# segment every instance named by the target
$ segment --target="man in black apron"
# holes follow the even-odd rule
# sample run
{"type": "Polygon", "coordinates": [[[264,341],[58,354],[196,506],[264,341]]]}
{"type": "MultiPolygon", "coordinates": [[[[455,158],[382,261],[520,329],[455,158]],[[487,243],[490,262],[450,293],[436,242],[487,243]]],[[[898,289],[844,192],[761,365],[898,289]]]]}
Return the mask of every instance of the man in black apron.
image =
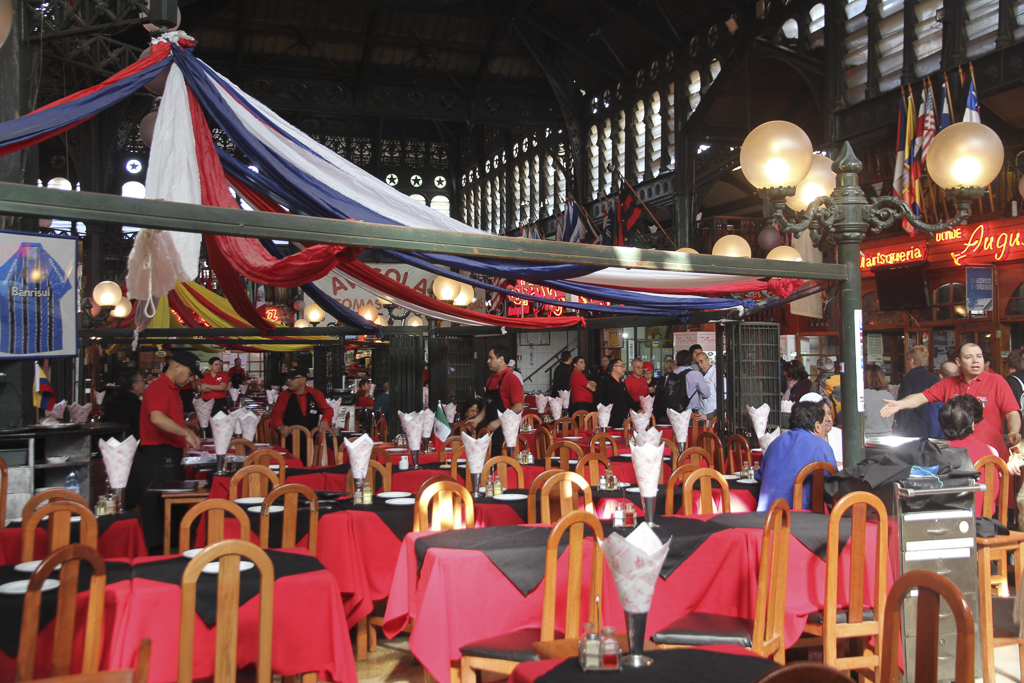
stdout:
{"type": "Polygon", "coordinates": [[[504,438],[499,414],[509,409],[521,414],[524,408],[523,385],[509,367],[508,362],[511,358],[509,350],[505,345],[496,345],[489,350],[487,359],[488,367],[494,374],[487,380],[485,388],[485,411],[473,421],[478,427],[481,423],[492,432],[491,449],[492,456],[501,454],[504,438]]]}
{"type": "MultiPolygon", "coordinates": [[[[290,437],[293,426],[302,426],[312,432],[324,419],[329,426],[333,419],[333,409],[327,404],[323,393],[312,387],[307,385],[308,372],[301,367],[290,372],[286,379],[286,389],[281,392],[271,414],[270,427],[281,437],[290,437]]],[[[291,455],[306,461],[307,439],[301,439],[299,452],[291,455]]]]}

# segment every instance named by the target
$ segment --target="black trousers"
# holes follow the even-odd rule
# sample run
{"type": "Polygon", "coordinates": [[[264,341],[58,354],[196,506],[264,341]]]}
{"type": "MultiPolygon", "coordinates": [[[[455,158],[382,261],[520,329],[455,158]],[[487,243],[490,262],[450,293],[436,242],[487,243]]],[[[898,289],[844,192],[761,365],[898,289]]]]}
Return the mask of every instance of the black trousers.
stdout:
{"type": "Polygon", "coordinates": [[[158,492],[148,492],[150,484],[165,481],[180,481],[186,477],[182,463],[182,448],[164,445],[139,446],[133,461],[125,492],[125,509],[130,510],[139,506],[143,531],[148,548],[162,548],[163,540],[163,508],[162,495],[158,492]]]}

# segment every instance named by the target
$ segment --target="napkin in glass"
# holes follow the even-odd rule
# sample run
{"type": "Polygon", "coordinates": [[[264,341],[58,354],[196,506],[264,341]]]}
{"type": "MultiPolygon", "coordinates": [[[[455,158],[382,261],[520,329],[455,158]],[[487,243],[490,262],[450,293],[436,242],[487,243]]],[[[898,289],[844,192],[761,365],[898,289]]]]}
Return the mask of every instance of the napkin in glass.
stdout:
{"type": "Polygon", "coordinates": [[[758,437],[758,441],[762,451],[766,451],[770,443],[780,436],[781,428],[777,428],[771,432],[767,432],[758,437]]]}
{"type": "Polygon", "coordinates": [[[470,474],[481,474],[484,465],[489,456],[492,437],[492,433],[487,433],[478,438],[474,438],[466,432],[462,436],[462,440],[465,450],[468,470],[470,474]]]}
{"type": "Polygon", "coordinates": [[[45,411],[45,416],[50,416],[54,417],[58,420],[63,419],[64,414],[67,407],[67,403],[66,400],[62,400],[54,405],[53,409],[45,411]]]}
{"type": "Polygon", "coordinates": [[[268,406],[273,406],[277,399],[278,395],[278,391],[274,389],[267,389],[265,393],[268,406]]]}
{"type": "Polygon", "coordinates": [[[83,423],[87,422],[92,411],[92,404],[82,405],[75,402],[68,406],[72,421],[76,423],[83,423]]]}
{"type": "Polygon", "coordinates": [[[547,395],[539,394],[536,397],[536,403],[539,414],[543,415],[546,411],[549,402],[549,398],[547,395]]]}
{"type": "Polygon", "coordinates": [[[649,613],[657,579],[670,548],[671,538],[663,544],[646,522],[642,522],[626,538],[614,532],[600,542],[601,549],[613,577],[621,605],[626,612],[637,614],[649,613]]]}
{"type": "Polygon", "coordinates": [[[343,439],[349,461],[351,474],[354,479],[365,479],[368,468],[368,464],[373,448],[373,439],[367,434],[363,434],[354,440],[350,441],[347,437],[343,439]]]}
{"type": "Polygon", "coordinates": [[[647,498],[656,497],[658,492],[659,480],[662,470],[665,445],[660,443],[648,443],[631,448],[631,457],[641,496],[647,498]]]}
{"type": "Polygon", "coordinates": [[[239,397],[239,389],[232,387],[228,387],[228,393],[232,401],[233,402],[237,402],[239,397]]]}
{"type": "Polygon", "coordinates": [[[651,415],[647,413],[643,412],[638,413],[634,411],[630,410],[631,424],[636,431],[646,431],[650,425],[651,415]]]}
{"type": "Polygon", "coordinates": [[[765,403],[756,409],[747,405],[747,410],[752,422],[753,427],[755,434],[759,440],[764,435],[767,430],[767,425],[771,410],[769,404],[765,403]]]}
{"type": "Polygon", "coordinates": [[[93,391],[94,405],[100,406],[102,405],[105,397],[106,391],[93,391]]]}
{"type": "Polygon", "coordinates": [[[258,424],[260,419],[259,415],[247,409],[240,409],[232,413],[238,426],[238,430],[243,438],[254,442],[258,424]]]}
{"type": "Polygon", "coordinates": [[[596,409],[598,420],[598,428],[603,431],[608,429],[611,413],[613,405],[598,404],[596,409]]]}
{"type": "Polygon", "coordinates": [[[244,383],[240,384],[238,388],[239,394],[244,396],[247,393],[249,386],[247,382],[242,382],[244,383]]]}
{"type": "Polygon", "coordinates": [[[650,416],[653,414],[653,410],[655,398],[653,395],[643,395],[639,397],[639,401],[643,412],[650,416]]]}
{"type": "Polygon", "coordinates": [[[552,417],[555,421],[559,420],[562,416],[563,408],[562,401],[559,399],[553,399],[549,402],[549,406],[552,417]]]}
{"type": "Polygon", "coordinates": [[[399,417],[410,448],[412,450],[419,450],[421,442],[421,426],[419,412],[406,413],[399,411],[399,417]]]}
{"type": "Polygon", "coordinates": [[[516,445],[517,438],[522,420],[522,415],[510,409],[498,413],[502,427],[505,444],[509,449],[513,449],[516,445]]]}
{"type": "Polygon", "coordinates": [[[679,413],[669,407],[667,414],[676,440],[681,447],[685,447],[687,440],[692,410],[688,409],[679,413]]]}
{"type": "Polygon", "coordinates": [[[229,414],[221,411],[210,418],[210,425],[213,435],[215,451],[217,455],[227,454],[232,439],[234,435],[234,418],[229,414]]]}
{"type": "Polygon", "coordinates": [[[653,427],[649,427],[647,430],[634,432],[634,442],[639,446],[647,444],[660,444],[663,437],[661,430],[655,426],[653,427]]]}
{"type": "Polygon", "coordinates": [[[433,432],[434,421],[436,415],[436,411],[426,408],[418,412],[420,427],[420,436],[421,440],[430,438],[433,432]]]}
{"type": "Polygon", "coordinates": [[[792,408],[794,403],[793,401],[786,400],[782,400],[780,406],[780,413],[787,414],[791,413],[792,408]]]}
{"type": "Polygon", "coordinates": [[[442,408],[449,425],[455,424],[455,417],[457,412],[457,408],[456,404],[452,403],[446,403],[448,404],[443,404],[442,408]]]}
{"type": "Polygon", "coordinates": [[[570,404],[570,390],[559,390],[558,393],[562,408],[563,411],[568,409],[570,404]]]}
{"type": "Polygon", "coordinates": [[[203,428],[208,428],[210,424],[211,414],[214,400],[212,399],[205,401],[200,398],[193,398],[193,404],[199,425],[203,428]]]}
{"type": "Polygon", "coordinates": [[[139,444],[138,440],[134,436],[130,436],[122,442],[114,438],[99,441],[98,443],[111,488],[118,489],[125,488],[135,453],[139,444]]]}

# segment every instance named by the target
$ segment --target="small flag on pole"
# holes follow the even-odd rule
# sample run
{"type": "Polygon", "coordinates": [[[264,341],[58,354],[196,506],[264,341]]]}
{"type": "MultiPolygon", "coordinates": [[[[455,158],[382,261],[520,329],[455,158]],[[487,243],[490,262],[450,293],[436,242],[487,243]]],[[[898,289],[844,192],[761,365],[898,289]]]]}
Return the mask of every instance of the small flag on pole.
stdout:
{"type": "Polygon", "coordinates": [[[433,438],[436,451],[440,453],[443,450],[445,442],[451,434],[451,428],[443,409],[439,400],[435,414],[433,430],[433,438]]]}
{"type": "Polygon", "coordinates": [[[37,361],[35,367],[33,389],[33,405],[44,410],[52,410],[56,403],[56,399],[55,394],[45,372],[41,367],[37,361]]]}
{"type": "Polygon", "coordinates": [[[980,112],[980,104],[977,93],[973,74],[972,70],[971,78],[967,94],[965,110],[963,118],[963,122],[972,122],[981,123],[980,112]]]}
{"type": "Polygon", "coordinates": [[[942,102],[940,107],[941,111],[939,121],[938,130],[940,131],[951,125],[954,122],[952,116],[952,108],[950,100],[948,80],[943,83],[941,98],[942,102]]]}

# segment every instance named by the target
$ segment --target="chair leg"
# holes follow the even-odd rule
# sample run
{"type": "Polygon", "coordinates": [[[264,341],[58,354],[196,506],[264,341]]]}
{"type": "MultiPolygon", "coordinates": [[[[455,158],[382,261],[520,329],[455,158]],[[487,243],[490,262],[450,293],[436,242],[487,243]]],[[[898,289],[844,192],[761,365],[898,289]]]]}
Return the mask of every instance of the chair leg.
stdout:
{"type": "Polygon", "coordinates": [[[318,683],[318,672],[309,672],[301,675],[301,683],[318,683]]]}
{"type": "Polygon", "coordinates": [[[462,683],[476,683],[477,678],[476,673],[471,667],[468,658],[462,657],[459,662],[460,674],[459,678],[462,683]]]}
{"type": "Polygon", "coordinates": [[[357,623],[356,640],[356,661],[365,661],[367,658],[367,651],[368,629],[370,629],[369,622],[369,617],[365,617],[357,623]]]}
{"type": "Polygon", "coordinates": [[[368,650],[370,652],[377,652],[377,634],[376,627],[372,624],[369,623],[369,618],[367,618],[368,626],[367,630],[368,650]]]}
{"type": "Polygon", "coordinates": [[[990,548],[981,545],[978,549],[979,601],[979,627],[981,639],[981,654],[984,683],[995,683],[995,672],[993,642],[992,594],[991,579],[991,557],[990,548]]]}

